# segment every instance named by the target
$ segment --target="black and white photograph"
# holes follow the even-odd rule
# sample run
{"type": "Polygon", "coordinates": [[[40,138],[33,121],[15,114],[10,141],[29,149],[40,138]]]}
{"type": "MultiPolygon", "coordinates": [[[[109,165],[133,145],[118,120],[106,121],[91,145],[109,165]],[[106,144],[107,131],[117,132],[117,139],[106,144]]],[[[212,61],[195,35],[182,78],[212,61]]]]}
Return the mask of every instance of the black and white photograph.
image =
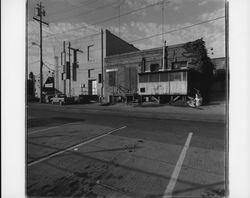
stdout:
{"type": "MultiPolygon", "coordinates": [[[[23,25],[25,31],[21,36],[24,41],[22,70],[23,74],[23,115],[22,119],[24,134],[16,137],[23,142],[24,156],[20,155],[23,160],[23,172],[24,180],[21,187],[27,198],[60,198],[64,197],[77,198],[217,198],[230,197],[229,177],[230,129],[230,89],[231,71],[229,37],[230,1],[224,0],[28,0],[23,1],[24,13],[23,25]]],[[[240,103],[245,91],[238,86],[238,107],[243,108],[240,103]]],[[[18,96],[12,89],[12,97],[18,100],[18,96]]],[[[10,153],[13,145],[8,144],[10,153]]],[[[19,166],[13,162],[11,166],[19,166]]]]}
{"type": "Polygon", "coordinates": [[[103,0],[51,0],[47,1],[27,0],[27,7],[27,115],[26,158],[27,169],[26,176],[26,191],[28,197],[164,197],[226,197],[227,191],[227,87],[228,72],[226,52],[227,7],[224,0],[209,1],[157,0],[103,0]]]}

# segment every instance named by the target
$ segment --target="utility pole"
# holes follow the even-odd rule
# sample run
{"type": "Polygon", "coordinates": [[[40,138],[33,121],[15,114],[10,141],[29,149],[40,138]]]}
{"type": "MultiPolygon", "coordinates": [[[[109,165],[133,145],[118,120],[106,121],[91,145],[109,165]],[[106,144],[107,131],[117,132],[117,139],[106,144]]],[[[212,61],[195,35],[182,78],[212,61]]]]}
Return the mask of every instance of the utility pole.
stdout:
{"type": "Polygon", "coordinates": [[[102,85],[101,86],[101,102],[102,102],[104,95],[104,62],[103,58],[104,59],[103,44],[103,29],[101,29],[101,68],[102,66],[101,81],[102,85]]]}
{"type": "Polygon", "coordinates": [[[63,88],[64,92],[64,95],[66,95],[66,44],[64,40],[63,43],[63,51],[62,56],[63,62],[62,60],[63,68],[63,75],[62,78],[63,76],[63,80],[64,90],[63,88]]]}
{"type": "Polygon", "coordinates": [[[47,15],[46,14],[45,9],[44,11],[44,7],[40,1],[40,4],[37,4],[36,11],[37,9],[37,16],[32,18],[40,23],[40,103],[44,102],[43,101],[42,99],[43,94],[42,90],[43,86],[43,61],[42,44],[42,24],[44,24],[48,26],[48,23],[44,22],[43,20],[43,16],[47,15]],[[40,18],[35,18],[38,17],[40,18]]]}
{"type": "Polygon", "coordinates": [[[71,97],[71,52],[70,54],[71,43],[69,42],[68,46],[68,50],[69,62],[69,66],[68,64],[69,70],[69,97],[71,97]]]}
{"type": "Polygon", "coordinates": [[[54,80],[55,88],[54,91],[55,89],[55,94],[57,94],[57,90],[59,90],[59,78],[58,63],[58,56],[53,57],[55,58],[55,71],[54,80]]]}
{"type": "Polygon", "coordinates": [[[121,21],[121,5],[123,4],[124,0],[119,0],[118,3],[118,19],[119,33],[119,37],[121,37],[121,30],[120,32],[121,27],[120,29],[121,23],[120,25],[121,21]]]}
{"type": "Polygon", "coordinates": [[[83,53],[83,51],[79,49],[70,47],[68,48],[73,51],[74,57],[73,63],[77,63],[77,52],[83,53]]]}
{"type": "MultiPolygon", "coordinates": [[[[83,51],[79,49],[75,48],[72,48],[70,42],[69,43],[69,48],[68,46],[69,54],[69,67],[71,63],[71,59],[70,57],[71,55],[70,50],[74,51],[73,52],[73,58],[72,71],[73,69],[74,70],[78,67],[77,58],[77,52],[83,53],[83,51]]],[[[76,80],[72,77],[75,76],[72,74],[72,76],[71,75],[74,71],[71,72],[71,68],[70,71],[69,87],[69,94],[71,97],[71,78],[73,78],[73,80],[76,80]]]]}

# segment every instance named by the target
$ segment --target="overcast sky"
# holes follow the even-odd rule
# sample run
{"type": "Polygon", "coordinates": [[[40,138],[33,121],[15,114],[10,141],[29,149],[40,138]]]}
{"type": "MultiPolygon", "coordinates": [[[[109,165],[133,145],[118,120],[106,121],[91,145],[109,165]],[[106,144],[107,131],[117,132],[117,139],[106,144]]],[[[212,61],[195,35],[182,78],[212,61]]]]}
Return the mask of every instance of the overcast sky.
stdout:
{"type": "MultiPolygon", "coordinates": [[[[44,60],[48,63],[54,64],[53,57],[59,53],[62,47],[62,40],[72,40],[96,33],[102,28],[107,29],[129,42],[130,42],[140,49],[147,49],[160,46],[162,42],[162,36],[153,36],[164,32],[171,32],[163,35],[168,45],[176,44],[195,40],[204,37],[209,54],[211,58],[224,56],[225,33],[224,22],[224,18],[219,18],[224,16],[224,0],[164,0],[164,15],[162,15],[163,6],[162,1],[156,0],[47,0],[42,2],[45,7],[46,13],[45,21],[49,23],[49,27],[43,26],[44,41],[44,60]],[[120,29],[119,26],[119,7],[120,9],[120,29]],[[213,47],[213,54],[210,52],[213,47]],[[206,21],[213,20],[209,22],[206,21]]],[[[39,48],[30,44],[33,42],[39,43],[39,23],[33,20],[36,4],[41,1],[36,0],[28,0],[28,18],[29,48],[29,71],[33,71],[37,75],[39,71],[39,48]]]]}

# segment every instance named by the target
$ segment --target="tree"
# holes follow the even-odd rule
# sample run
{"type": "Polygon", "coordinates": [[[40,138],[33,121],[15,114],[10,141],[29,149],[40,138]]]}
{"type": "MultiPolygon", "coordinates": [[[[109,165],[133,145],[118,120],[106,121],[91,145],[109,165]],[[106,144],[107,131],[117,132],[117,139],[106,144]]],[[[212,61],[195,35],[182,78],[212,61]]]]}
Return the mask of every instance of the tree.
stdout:
{"type": "Polygon", "coordinates": [[[191,64],[190,69],[193,70],[201,75],[200,82],[200,92],[203,98],[205,103],[209,102],[210,98],[211,84],[212,86],[213,78],[213,74],[214,66],[210,58],[208,57],[207,52],[205,45],[205,43],[202,38],[195,41],[186,43],[184,46],[184,48],[189,55],[190,56],[188,57],[193,59],[191,64]]]}

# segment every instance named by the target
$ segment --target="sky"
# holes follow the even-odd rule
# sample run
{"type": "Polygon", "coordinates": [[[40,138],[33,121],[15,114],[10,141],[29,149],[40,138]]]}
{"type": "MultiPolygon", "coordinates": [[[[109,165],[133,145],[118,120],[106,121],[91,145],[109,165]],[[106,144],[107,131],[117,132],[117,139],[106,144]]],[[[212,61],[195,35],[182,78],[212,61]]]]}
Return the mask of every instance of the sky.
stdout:
{"type": "MultiPolygon", "coordinates": [[[[188,42],[201,38],[205,41],[209,56],[213,58],[225,56],[224,47],[225,49],[225,17],[224,0],[130,0],[42,0],[46,14],[44,21],[48,22],[49,26],[43,26],[43,47],[44,61],[46,64],[45,70],[49,70],[54,68],[54,62],[53,57],[59,54],[62,47],[63,40],[68,41],[98,33],[102,29],[109,29],[112,33],[133,44],[141,50],[148,49],[161,46],[163,38],[170,45],[188,42]]],[[[40,1],[36,0],[28,0],[28,50],[29,70],[36,74],[39,74],[39,47],[31,43],[39,43],[39,23],[32,18],[35,16],[35,8],[40,1]]]]}

